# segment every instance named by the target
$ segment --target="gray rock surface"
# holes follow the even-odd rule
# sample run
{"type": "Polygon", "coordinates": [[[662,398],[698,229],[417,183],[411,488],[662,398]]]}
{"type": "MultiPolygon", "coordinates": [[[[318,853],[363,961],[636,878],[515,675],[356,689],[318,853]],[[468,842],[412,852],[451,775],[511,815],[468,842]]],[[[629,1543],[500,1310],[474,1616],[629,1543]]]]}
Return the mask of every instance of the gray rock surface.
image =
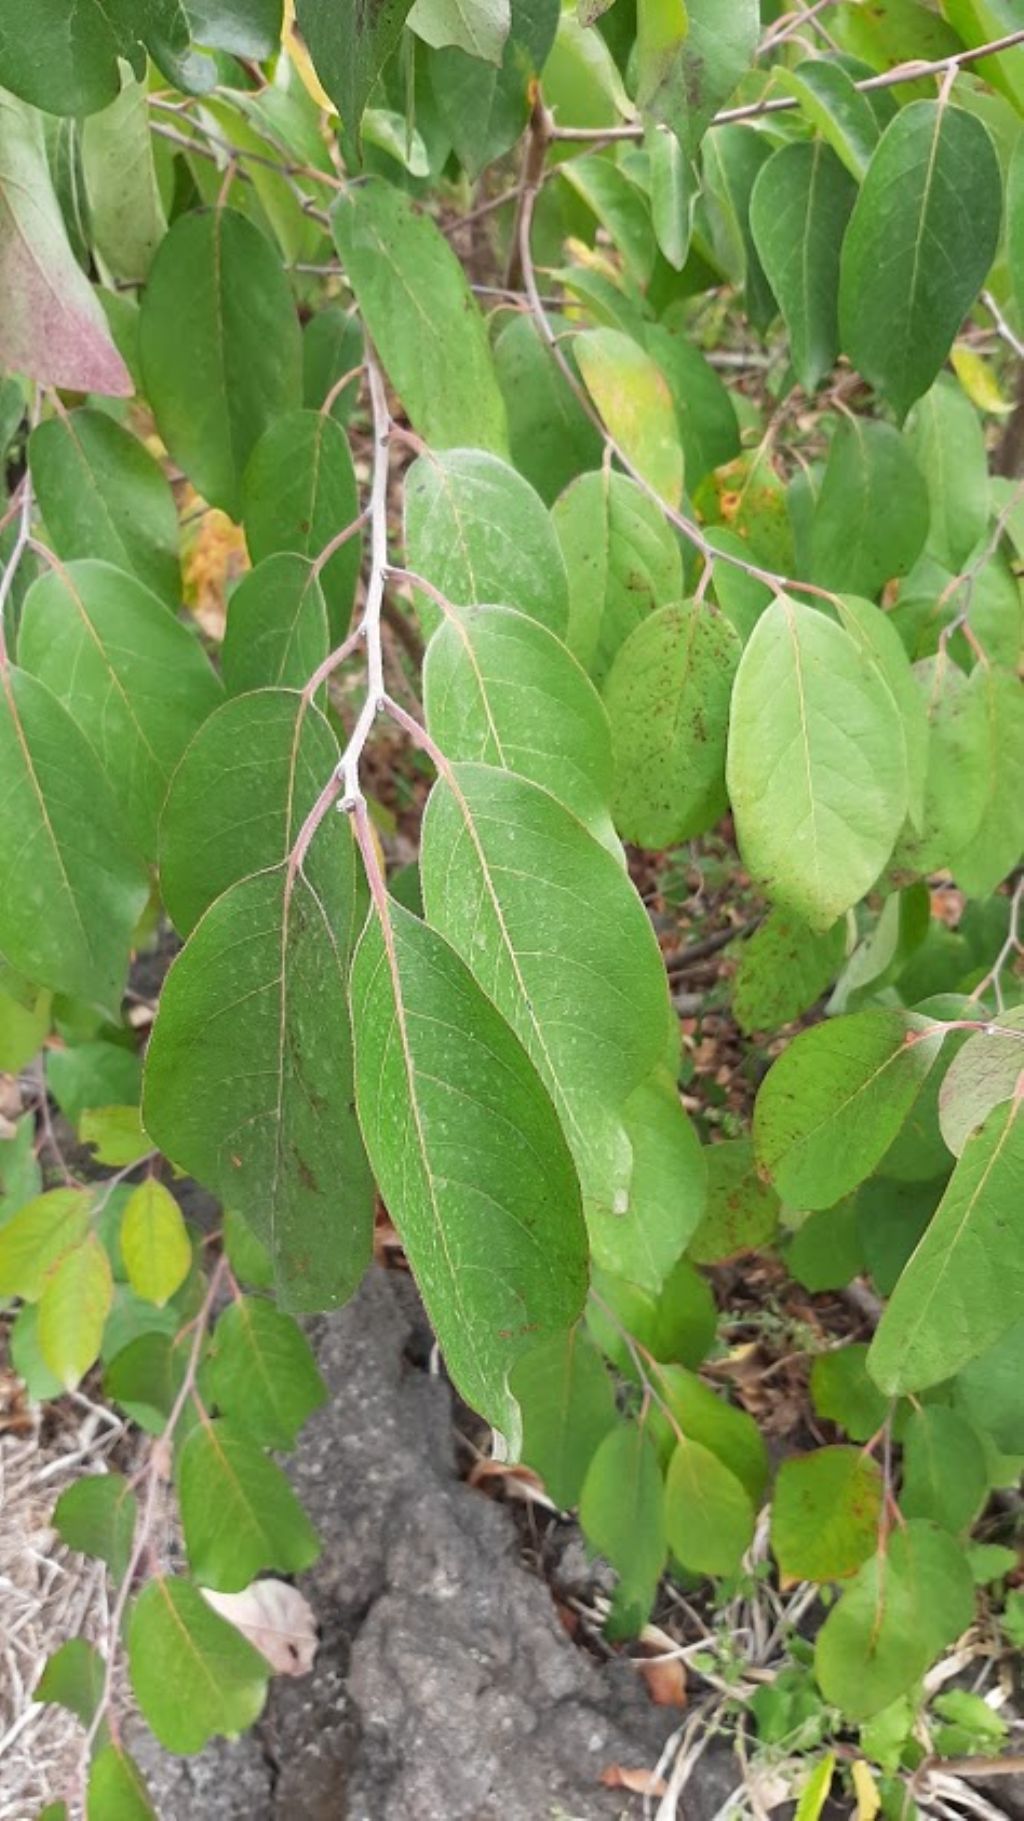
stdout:
{"type": "MultiPolygon", "coordinates": [[[[607,1764],[652,1767],[678,1716],[651,1706],[626,1665],[602,1668],[570,1643],[560,1626],[547,1588],[520,1565],[510,1513],[460,1484],[455,1475],[450,1392],[415,1363],[417,1309],[398,1278],[374,1271],[353,1303],[321,1324],[318,1351],[331,1400],[310,1423],[289,1471],[323,1541],[322,1559],[300,1583],[317,1612],[323,1637],[314,1672],[303,1680],[276,1680],[263,1721],[250,1737],[231,1744],[219,1742],[191,1762],[172,1761],[141,1735],[132,1740],[164,1821],[579,1821],[641,1814],[639,1799],[602,1788],[598,1775],[607,1764]]],[[[686,1799],[686,1821],[707,1821],[739,1778],[727,1754],[709,1755],[686,1799]]]]}

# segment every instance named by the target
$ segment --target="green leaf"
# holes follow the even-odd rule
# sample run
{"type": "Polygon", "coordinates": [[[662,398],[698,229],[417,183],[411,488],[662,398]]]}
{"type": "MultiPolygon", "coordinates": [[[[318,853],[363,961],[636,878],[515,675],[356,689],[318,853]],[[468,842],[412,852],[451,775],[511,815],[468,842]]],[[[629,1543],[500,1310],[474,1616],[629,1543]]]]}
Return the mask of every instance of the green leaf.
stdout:
{"type": "Polygon", "coordinates": [[[161,895],[176,929],[186,935],[221,892],[246,876],[280,864],[287,857],[303,823],[339,759],[336,740],[320,711],[290,690],[261,690],[228,700],[207,719],[186,750],[172,779],[160,826],[161,895]]]}
{"type": "Polygon", "coordinates": [[[988,1435],[1003,1453],[1014,1455],[1024,1452],[1024,1324],[1024,1320],[1016,1323],[992,1346],[958,1373],[955,1383],[956,1405],[964,1410],[974,1428],[988,1435]]]}
{"type": "Polygon", "coordinates": [[[430,56],[431,87],[445,128],[468,176],[473,179],[513,146],[523,130],[529,114],[531,80],[543,69],[558,27],[558,0],[512,0],[509,30],[497,69],[458,49],[443,49],[430,56]]]}
{"type": "Polygon", "coordinates": [[[778,1226],[779,1204],[777,1195],[757,1172],[751,1139],[743,1137],[709,1145],[705,1152],[707,1172],[707,1200],[704,1214],[687,1247],[688,1256],[698,1264],[718,1263],[764,1246],[772,1239],[778,1226]]]}
{"type": "Polygon", "coordinates": [[[818,1416],[839,1426],[855,1441],[865,1442],[877,1434],[887,1414],[888,1401],[872,1382],[866,1371],[867,1343],[853,1342],[816,1356],[812,1364],[810,1382],[811,1400],[818,1416]]]}
{"type": "Polygon", "coordinates": [[[841,264],[840,311],[842,345],[864,377],[884,394],[900,416],[931,386],[996,254],[1002,206],[999,168],[988,132],[979,119],[943,101],[921,100],[902,108],[886,131],[873,156],[844,239],[841,264]],[[951,262],[947,249],[956,246],[957,258],[951,262]]]}
{"type": "Polygon", "coordinates": [[[573,349],[584,382],[609,432],[643,478],[670,507],[678,507],[682,498],[683,460],[671,394],[660,369],[636,342],[616,329],[599,328],[576,335],[573,349]]]}
{"type": "Polygon", "coordinates": [[[195,37],[200,43],[223,50],[236,57],[261,60],[273,56],[280,44],[282,25],[282,0],[188,0],[188,10],[195,37]]]}
{"type": "Polygon", "coordinates": [[[90,1763],[86,1799],[86,1821],[157,1821],[156,1812],[151,1805],[146,1787],[134,1762],[120,1746],[111,1744],[95,1755],[90,1763]]]}
{"type": "Polygon", "coordinates": [[[130,284],[144,281],[167,224],[155,169],[146,90],[141,81],[124,79],[120,95],[106,108],[84,121],[81,134],[82,167],[89,208],[93,244],[111,278],[130,284]]]}
{"type": "MultiPolygon", "coordinates": [[[[243,477],[243,508],[247,543],[254,565],[278,552],[291,551],[316,560],[334,536],[354,522],[359,512],[359,496],[346,432],[333,416],[307,409],[288,413],[271,423],[256,446],[243,477]]],[[[317,574],[329,609],[332,638],[339,642],[347,632],[362,555],[361,537],[356,533],[335,552],[317,574]]]]}
{"type": "Polygon", "coordinates": [[[836,1752],[830,1751],[822,1756],[809,1772],[804,1782],[796,1810],[795,1821],[818,1821],[830,1792],[834,1776],[836,1760],[836,1752]]]}
{"type": "Polygon", "coordinates": [[[193,1428],[181,1448],[176,1465],[176,1484],[188,1560],[198,1582],[217,1591],[236,1592],[245,1588],[266,1568],[293,1574],[310,1567],[319,1554],[320,1543],[284,1473],[249,1437],[224,1420],[206,1421],[193,1428]]]}
{"type": "Polygon", "coordinates": [[[87,557],[99,558],[133,574],[171,607],[177,607],[181,595],[177,512],[169,484],[160,468],[139,440],[103,411],[84,408],[39,423],[29,438],[29,457],[33,486],[53,549],[66,561],[87,557]]]}
{"type": "MultiPolygon", "coordinates": [[[[130,1419],[155,1436],[162,1435],[182,1382],[186,1363],[184,1350],[176,1348],[169,1332],[143,1332],[113,1353],[104,1373],[104,1395],[121,1405],[130,1419]]],[[[109,1345],[105,1335],[105,1351],[109,1345]]]]}
{"type": "Polygon", "coordinates": [[[624,476],[604,471],[584,474],[567,488],[553,510],[553,521],[562,548],[569,579],[569,623],[565,642],[600,686],[618,650],[631,631],[655,609],[680,599],[684,590],[680,547],[659,509],[636,484],[624,476]]]}
{"type": "Polygon", "coordinates": [[[927,485],[930,504],[930,524],[926,551],[953,572],[959,572],[986,534],[989,512],[989,474],[983,427],[979,416],[959,384],[948,374],[940,374],[932,388],[918,401],[908,421],[906,439],[927,485]]]}
{"type": "Polygon", "coordinates": [[[207,911],[168,975],[148,1051],[144,1095],[145,1126],[162,1150],[243,1213],[273,1256],[279,1290],[290,1308],[333,1307],[354,1291],[370,1258],[373,1197],[352,1108],[351,1038],[345,1011],[346,978],[355,917],[355,875],[350,829],[335,816],[320,833],[306,870],[290,877],[285,866],[236,882],[207,911]],[[310,1006],[331,1003],[330,1016],[310,1017],[310,1006]]]}
{"type": "MultiPolygon", "coordinates": [[[[42,118],[11,95],[0,93],[0,290],[6,301],[0,325],[0,367],[44,383],[69,389],[124,396],[133,392],[132,380],[112,340],[101,305],[70,248],[48,168],[42,118]]],[[[0,13],[0,78],[7,83],[13,36],[23,45],[33,42],[19,8],[16,25],[0,13]]],[[[54,106],[52,97],[42,103],[48,110],[54,106]]],[[[91,12],[97,0],[87,0],[91,12]]]]}
{"type": "Polygon", "coordinates": [[[0,1296],[17,1296],[34,1303],[41,1296],[48,1273],[66,1253],[82,1241],[89,1229],[90,1199],[89,1192],[75,1187],[49,1191],[29,1201],[0,1228],[0,1296]]]}
{"type": "Polygon", "coordinates": [[[1024,699],[1018,679],[1007,670],[989,663],[978,663],[967,682],[967,695],[978,741],[984,754],[986,788],[980,820],[972,837],[952,854],[950,863],[957,883],[970,897],[985,897],[1018,863],[1024,842],[1024,699]]]}
{"type": "MultiPolygon", "coordinates": [[[[755,1510],[762,1500],[769,1478],[768,1453],[760,1431],[746,1411],[728,1403],[697,1375],[679,1365],[658,1365],[652,1375],[658,1390],[685,1436],[715,1455],[744,1488],[755,1510]]],[[[664,1422],[665,1452],[670,1456],[677,1443],[676,1431],[666,1418],[664,1422]]],[[[655,1406],[652,1419],[660,1414],[655,1406]]]]}
{"type": "Polygon", "coordinates": [[[193,733],[222,699],[222,690],[197,638],[139,581],[103,562],[84,560],[38,578],[25,600],[18,649],[21,666],[49,688],[73,717],[97,754],[131,833],[146,857],[155,857],[157,824],[171,774],[193,733]]]}
{"type": "Polygon", "coordinates": [[[331,217],[335,239],[371,338],[414,426],[428,442],[440,449],[471,445],[503,456],[507,451],[507,428],[504,404],[496,380],[485,325],[457,258],[432,220],[416,211],[407,196],[373,175],[342,193],[331,217]]]}
{"type": "Polygon", "coordinates": [[[478,61],[499,65],[510,24],[510,0],[434,0],[414,0],[407,22],[410,29],[426,43],[434,48],[456,46],[478,61]]]}
{"type": "Polygon", "coordinates": [[[683,269],[689,251],[693,213],[699,189],[696,167],[687,157],[674,135],[667,131],[647,130],[643,144],[648,155],[651,219],[658,250],[677,272],[683,269]]]}
{"type": "MultiPolygon", "coordinates": [[[[686,317],[670,309],[659,323],[645,328],[645,346],[660,368],[672,392],[684,457],[684,471],[690,492],[709,471],[735,458],[740,452],[740,430],[732,397],[700,350],[686,338],[690,326],[686,317]]],[[[675,145],[659,132],[658,140],[675,145]]]]}
{"type": "Polygon", "coordinates": [[[216,1326],[208,1370],[208,1388],[219,1409],[257,1442],[274,1449],[291,1449],[306,1419],[325,1402],[327,1392],[308,1342],[296,1322],[266,1302],[241,1296],[224,1312],[216,1326]]]}
{"type": "Polygon", "coordinates": [[[668,1466],[665,1490],[665,1517],[668,1542],[674,1556],[690,1571],[710,1575],[730,1575],[737,1572],[754,1535],[754,1509],[743,1485],[715,1453],[698,1441],[688,1438],[679,1441],[668,1466]]]}
{"type": "Polygon", "coordinates": [[[43,1360],[38,1343],[38,1304],[23,1304],[18,1313],[10,1330],[10,1352],[12,1365],[24,1383],[29,1399],[36,1403],[50,1401],[62,1394],[64,1386],[43,1360]]]}
{"type": "Polygon", "coordinates": [[[130,1285],[144,1299],[162,1307],[184,1282],[192,1263],[192,1247],[179,1206],[167,1188],[155,1178],[149,1178],[133,1190],[124,1212],[120,1236],[121,1251],[130,1285]]]}
{"type": "Polygon", "coordinates": [[[611,738],[605,711],[586,674],[548,629],[526,615],[500,606],[470,607],[442,625],[430,641],[423,676],[424,702],[428,728],[449,761],[479,761],[516,772],[556,795],[613,852],[617,845],[609,814],[612,780],[611,738]]]}
{"type": "Polygon", "coordinates": [[[579,1314],[586,1288],[586,1244],[573,1165],[552,1106],[525,1051],[458,956],[439,935],[394,901],[387,901],[387,925],[373,917],[360,942],[353,968],[352,994],[358,1110],[376,1180],[406,1250],[454,1382],[464,1397],[517,1446],[520,1419],[507,1380],[516,1359],[541,1338],[568,1327],[579,1314]]]}
{"type": "Polygon", "coordinates": [[[929,525],[929,495],[907,440],[892,425],[844,416],[832,441],[811,527],[810,574],[820,586],[872,598],[889,579],[907,574],[924,547],[929,525]]]}
{"type": "Polygon", "coordinates": [[[240,1282],[258,1289],[270,1289],[273,1283],[272,1261],[266,1249],[251,1231],[243,1216],[230,1209],[224,1212],[224,1244],[233,1273],[240,1282]]]}
{"type": "Polygon", "coordinates": [[[844,1288],[863,1270],[857,1202],[852,1195],[826,1209],[803,1217],[783,1251],[785,1264],[792,1277],[813,1294],[844,1288]]]}
{"type": "Polygon", "coordinates": [[[775,898],[822,934],[871,887],[888,858],[907,808],[908,779],[901,727],[888,692],[867,657],[848,634],[815,609],[779,595],[759,618],[741,659],[733,692],[726,777],[744,864],[775,898]]]}
{"type": "Polygon", "coordinates": [[[109,1042],[96,1041],[49,1049],[46,1056],[46,1086],[70,1124],[77,1126],[83,1112],[91,1108],[138,1103],[141,1096],[141,1061],[134,1051],[109,1042]]]}
{"type": "Polygon", "coordinates": [[[188,74],[189,21],[178,0],[141,0],[131,7],[103,5],[101,0],[86,0],[69,15],[63,0],[41,0],[29,19],[9,0],[0,8],[0,82],[39,107],[64,115],[89,114],[103,107],[117,95],[120,85],[118,57],[128,58],[137,71],[144,61],[140,38],[175,81],[188,74]]]}
{"type": "Polygon", "coordinates": [[[596,218],[621,255],[626,275],[642,288],[649,282],[657,249],[654,241],[649,200],[623,169],[599,154],[569,160],[561,166],[561,176],[596,218]]]}
{"type": "Polygon", "coordinates": [[[612,731],[616,774],[614,809],[616,825],[625,839],[656,849],[675,844],[712,828],[726,810],[725,767],[727,728],[733,679],[742,646],[728,619],[699,601],[660,608],[636,628],[619,649],[603,690],[612,731]]]}
{"type": "Polygon", "coordinates": [[[856,185],[828,145],[818,139],[784,145],[761,166],[750,198],[750,228],[762,265],[780,307],[789,336],[792,363],[802,387],[810,394],[834,365],[839,345],[838,312],[839,260],[842,239],[856,196],[856,185]]]}
{"type": "Polygon", "coordinates": [[[621,1578],[615,1605],[624,1620],[638,1631],[648,1616],[666,1559],[665,1494],[655,1447],[642,1426],[620,1422],[607,1434],[596,1451],[584,1481],[580,1502],[580,1521],[589,1545],[608,1560],[621,1578]]]}
{"type": "MultiPolygon", "coordinates": [[[[310,318],[303,330],[303,404],[308,409],[319,411],[337,382],[362,364],[364,356],[364,338],[359,318],[334,301],[326,305],[310,318]]],[[[332,403],[331,414],[338,423],[345,424],[351,416],[358,398],[361,374],[355,372],[332,403]]]]}
{"type": "Polygon", "coordinates": [[[64,1543],[70,1548],[101,1559],[107,1564],[116,1580],[120,1580],[128,1567],[137,1518],[137,1501],[129,1483],[119,1472],[105,1472],[78,1480],[61,1495],[54,1509],[53,1522],[64,1543]]]}
{"type": "Polygon", "coordinates": [[[839,62],[817,57],[805,60],[787,72],[779,71],[791,93],[799,100],[802,111],[813,127],[817,128],[858,183],[863,179],[879,137],[879,126],[868,97],[856,88],[852,77],[839,62]]]}
{"type": "Polygon", "coordinates": [[[954,1058],[943,1080],[939,1094],[939,1119],[942,1136],[949,1150],[959,1157],[972,1133],[982,1124],[993,1109],[1014,1096],[1024,1064],[1024,1007],[998,1014],[998,1029],[987,1028],[970,1037],[954,1058]]]}
{"type": "Polygon", "coordinates": [[[705,143],[702,156],[710,253],[715,264],[736,287],[742,286],[745,311],[752,324],[764,334],[777,316],[777,303],[763,267],[751,229],[751,205],[754,188],[764,165],[772,155],[772,144],[766,135],[742,125],[721,125],[705,143]]]}
{"type": "MultiPolygon", "coordinates": [[[[411,468],[405,482],[405,543],[409,565],[437,588],[453,604],[467,606],[491,603],[516,608],[560,636],[566,632],[569,609],[566,569],[549,515],[535,491],[511,466],[488,453],[471,449],[457,449],[440,456],[425,454],[411,468]]],[[[417,596],[418,609],[427,629],[432,631],[442,618],[438,607],[417,596]]]]}
{"type": "Polygon", "coordinates": [[[782,1574],[789,1579],[819,1581],[843,1578],[853,1573],[877,1549],[883,1497],[882,1473],[876,1462],[856,1448],[833,1446],[783,1460],[777,1476],[772,1500],[772,1549],[782,1574]]]}
{"type": "Polygon", "coordinates": [[[4,1073],[16,1075],[29,1064],[40,1050],[52,1024],[52,994],[46,989],[33,990],[28,1004],[23,1003],[22,995],[9,993],[2,984],[4,972],[0,968],[0,1068],[4,1073]]]}
{"type": "Polygon", "coordinates": [[[715,113],[725,103],[753,63],[760,32],[759,0],[686,0],[681,33],[678,24],[680,8],[672,12],[662,0],[644,0],[638,11],[638,103],[647,115],[671,127],[685,150],[692,154],[715,113]]]}
{"type": "Polygon", "coordinates": [[[951,1536],[921,1519],[890,1532],[886,1552],[868,1560],[826,1619],[815,1644],[815,1670],[823,1695],[852,1721],[870,1718],[913,1687],[940,1652],[970,1624],[974,1608],[973,1584],[962,1549],[951,1536]]]}
{"type": "Polygon", "coordinates": [[[231,694],[237,695],[267,687],[301,690],[331,649],[327,606],[317,569],[304,555],[283,552],[266,557],[244,576],[230,596],[222,655],[224,681],[231,694]]]}
{"type": "Polygon", "coordinates": [[[871,1347],[870,1367],[877,1384],[892,1394],[936,1384],[973,1360],[1019,1320],[1024,1306],[1024,1263],[1008,1237],[1024,1190],[1024,1120],[1020,1116],[1020,1098],[996,1108],[967,1142],[932,1221],[895,1288],[871,1347]]]}
{"type": "Polygon", "coordinates": [[[146,391],[163,441],[203,498],[238,520],[243,506],[243,477],[248,460],[271,420],[301,404],[301,338],[295,310],[280,260],[260,230],[233,209],[218,207],[180,216],[159,247],[141,306],[140,345],[146,391]]]}
{"type": "Polygon", "coordinates": [[[888,1297],[925,1230],[945,1185],[942,1180],[928,1184],[897,1182],[878,1177],[862,1185],[856,1196],[857,1229],[863,1265],[869,1271],[879,1292],[888,1297]]]}
{"type": "Polygon", "coordinates": [[[936,656],[913,665],[913,677],[924,704],[928,734],[919,830],[906,826],[893,856],[893,870],[902,878],[905,869],[922,874],[948,867],[954,853],[962,852],[977,833],[992,786],[988,769],[988,733],[985,714],[984,683],[969,681],[942,649],[936,656]]]}
{"type": "Polygon", "coordinates": [[[32,1695],[33,1701],[59,1704],[77,1717],[85,1727],[89,1727],[102,1696],[105,1671],[103,1660],[94,1646],[81,1637],[73,1637],[57,1649],[49,1658],[32,1695]]]}
{"type": "Polygon", "coordinates": [[[836,977],[842,965],[846,946],[846,927],[841,919],[823,934],[817,934],[789,912],[775,908],[743,943],[732,989],[733,1011],[741,1030],[748,1034],[788,1024],[813,1006],[836,977]]]}
{"type": "Polygon", "coordinates": [[[958,1536],[974,1522],[986,1498],[989,1486],[985,1452],[977,1434],[966,1419],[955,1411],[938,1405],[919,1405],[910,1412],[903,1433],[903,1482],[899,1505],[907,1518],[930,1518],[958,1536]]]}
{"type": "Polygon", "coordinates": [[[111,1270],[106,1252],[96,1234],[91,1234],[58,1261],[44,1283],[39,1301],[38,1336],[42,1357],[67,1390],[74,1389],[99,1354],[103,1331],[114,1293],[111,1270]]]}
{"type": "Polygon", "coordinates": [[[524,1353],[510,1375],[510,1388],[521,1408],[523,1427],[522,1459],[539,1473],[556,1504],[564,1511],[576,1507],[591,1460],[604,1438],[618,1423],[612,1382],[602,1360],[583,1329],[577,1326],[524,1353]]]}
{"type": "Polygon", "coordinates": [[[883,687],[898,718],[905,757],[908,786],[908,816],[916,828],[923,822],[929,747],[927,717],[906,651],[890,620],[883,610],[868,600],[845,593],[835,603],[842,628],[858,643],[883,687]]]}
{"type": "Polygon", "coordinates": [[[296,0],[296,19],[320,79],[338,110],[343,153],[350,168],[359,164],[360,125],[364,107],[384,65],[397,46],[412,0],[376,0],[366,9],[355,0],[296,0]]]}
{"type": "Polygon", "coordinates": [[[628,1211],[629,1147],[620,1123],[625,1100],[660,1062],[665,1026],[666,984],[657,945],[643,906],[618,861],[551,795],[526,780],[488,766],[461,764],[434,787],[423,822],[421,872],[427,917],[463,958],[525,1046],[555,1103],[581,1177],[585,1198],[622,1215],[628,1211]],[[586,920],[579,920],[580,903],[587,905],[586,920]]]}
{"type": "MultiPolygon", "coordinates": [[[[602,440],[529,314],[517,313],[501,332],[494,346],[495,369],[507,411],[510,449],[515,466],[549,505],[577,475],[600,466],[602,440]]],[[[566,325],[557,318],[551,321],[557,333],[566,325]]],[[[562,343],[564,351],[571,364],[570,344],[562,343]]],[[[487,79],[475,71],[472,83],[487,79]]]]}
{"type": "Polygon", "coordinates": [[[165,1749],[180,1754],[195,1754],[216,1734],[238,1735],[258,1719],[265,1699],[268,1670],[266,1661],[233,1627],[211,1610],[196,1587],[182,1578],[157,1576],[146,1585],[134,1603],[128,1620],[128,1652],[132,1689],[145,1719],[165,1749]]]}
{"type": "Polygon", "coordinates": [[[827,1209],[872,1174],[901,1128],[942,1045],[944,1030],[931,1019],[908,1012],[870,1009],[825,1022],[800,1033],[769,1070],[755,1103],[754,1140],[757,1157],[785,1201],[798,1208],[827,1209]]]}
{"type": "Polygon", "coordinates": [[[623,1109],[623,1125],[632,1153],[628,1212],[624,1215],[592,1206],[588,1209],[593,1257],[602,1267],[651,1291],[658,1292],[700,1220],[705,1201],[706,1177],[705,1152],[680,1101],[674,1069],[662,1066],[632,1092],[623,1109]]]}

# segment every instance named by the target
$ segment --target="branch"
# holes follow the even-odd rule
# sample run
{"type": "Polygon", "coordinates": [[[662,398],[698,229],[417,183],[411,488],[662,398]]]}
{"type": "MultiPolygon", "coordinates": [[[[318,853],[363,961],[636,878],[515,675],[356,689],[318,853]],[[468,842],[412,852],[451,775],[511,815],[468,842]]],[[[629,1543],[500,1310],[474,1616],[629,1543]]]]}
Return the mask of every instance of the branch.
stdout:
{"type": "MultiPolygon", "coordinates": [[[[856,82],[854,86],[859,92],[871,92],[934,76],[939,76],[1009,50],[1024,43],[1024,28],[1000,38],[931,62],[911,61],[856,82]]],[[[573,127],[553,128],[549,136],[557,142],[598,143],[642,140],[645,129],[642,123],[636,122],[616,127],[596,128],[573,127]]],[[[721,111],[710,122],[711,127],[740,122],[796,108],[800,105],[798,98],[786,96],[771,98],[721,111]]]]}

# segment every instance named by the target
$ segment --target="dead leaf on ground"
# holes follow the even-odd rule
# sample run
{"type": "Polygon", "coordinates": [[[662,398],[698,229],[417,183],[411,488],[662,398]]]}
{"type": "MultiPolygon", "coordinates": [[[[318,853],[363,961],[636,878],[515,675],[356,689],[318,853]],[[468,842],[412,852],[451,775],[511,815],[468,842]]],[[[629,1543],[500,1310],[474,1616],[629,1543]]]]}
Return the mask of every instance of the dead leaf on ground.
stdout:
{"type": "Polygon", "coordinates": [[[268,1578],[256,1581],[243,1591],[228,1594],[202,1589],[203,1596],[211,1607],[234,1626],[266,1659],[275,1673],[294,1676],[304,1675],[312,1668],[318,1644],[316,1621],[310,1604],[299,1591],[287,1582],[268,1578]]]}
{"type": "Polygon", "coordinates": [[[654,1704],[667,1707],[684,1708],[687,1703],[687,1688],[685,1666],[681,1660],[677,1658],[637,1659],[637,1666],[645,1682],[649,1697],[654,1704]]]}
{"type": "Polygon", "coordinates": [[[599,1780],[603,1786],[611,1788],[621,1788],[640,1795],[660,1797],[667,1793],[667,1783],[653,1771],[640,1768],[633,1768],[614,1764],[607,1767],[601,1772],[599,1780]]]}

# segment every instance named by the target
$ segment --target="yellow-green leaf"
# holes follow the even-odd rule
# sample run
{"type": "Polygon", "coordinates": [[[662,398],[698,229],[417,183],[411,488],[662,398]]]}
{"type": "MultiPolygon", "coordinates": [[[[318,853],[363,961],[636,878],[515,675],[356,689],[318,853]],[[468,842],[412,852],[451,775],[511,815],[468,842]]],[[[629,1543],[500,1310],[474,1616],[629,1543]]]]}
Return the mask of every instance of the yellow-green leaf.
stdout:
{"type": "Polygon", "coordinates": [[[192,1261],[192,1249],[180,1208],[168,1189],[153,1177],[134,1189],[125,1209],[121,1229],[121,1251],[131,1287],[144,1299],[161,1306],[174,1294],[187,1276],[192,1261]]]}
{"type": "Polygon", "coordinates": [[[98,1356],[106,1318],[113,1300],[113,1280],[107,1253],[94,1232],[64,1256],[45,1281],[39,1306],[38,1339],[43,1359],[68,1390],[74,1388],[98,1356]]]}

